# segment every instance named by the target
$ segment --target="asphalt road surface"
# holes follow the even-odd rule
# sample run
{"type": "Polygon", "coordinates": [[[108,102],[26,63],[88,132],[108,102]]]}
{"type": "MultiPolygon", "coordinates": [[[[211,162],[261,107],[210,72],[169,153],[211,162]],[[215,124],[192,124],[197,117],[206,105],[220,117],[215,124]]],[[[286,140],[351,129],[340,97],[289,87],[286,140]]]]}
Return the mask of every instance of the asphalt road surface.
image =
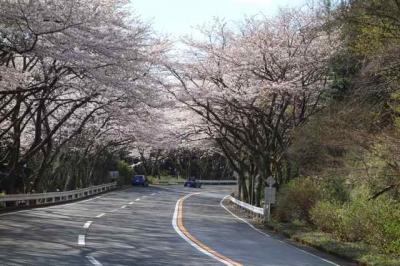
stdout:
{"type": "Polygon", "coordinates": [[[206,186],[201,189],[190,189],[179,186],[153,187],[146,188],[136,187],[112,192],[86,200],[67,204],[21,211],[12,213],[0,214],[0,265],[175,265],[294,265],[298,266],[325,265],[347,265],[347,263],[310,249],[299,248],[276,237],[259,231],[230,213],[224,207],[221,200],[234,189],[230,186],[206,186]]]}

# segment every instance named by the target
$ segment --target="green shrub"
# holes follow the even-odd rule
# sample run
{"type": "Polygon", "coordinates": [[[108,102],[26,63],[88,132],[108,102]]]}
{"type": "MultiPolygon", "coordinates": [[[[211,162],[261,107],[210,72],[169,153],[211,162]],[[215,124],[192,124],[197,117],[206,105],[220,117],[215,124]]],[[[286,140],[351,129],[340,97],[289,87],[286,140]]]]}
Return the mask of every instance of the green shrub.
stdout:
{"type": "Polygon", "coordinates": [[[322,181],[322,185],[324,193],[323,194],[323,198],[329,201],[333,201],[335,202],[342,203],[346,202],[350,200],[350,190],[344,178],[340,176],[333,176],[329,177],[325,177],[322,181]]]}
{"type": "Polygon", "coordinates": [[[151,184],[156,184],[158,180],[158,178],[154,176],[150,175],[147,175],[146,177],[150,185],[151,184]]]}
{"type": "Polygon", "coordinates": [[[378,246],[383,252],[387,253],[391,253],[400,254],[400,208],[399,203],[388,197],[381,197],[377,199],[372,201],[370,205],[371,212],[370,215],[370,223],[373,225],[370,232],[366,236],[364,241],[370,244],[378,246]]]}
{"type": "Polygon", "coordinates": [[[280,190],[278,194],[277,207],[275,213],[276,217],[281,221],[287,222],[292,221],[296,219],[300,220],[309,221],[309,211],[314,205],[321,197],[321,189],[315,180],[309,177],[305,177],[301,178],[298,178],[291,181],[280,190]]]}
{"type": "Polygon", "coordinates": [[[387,253],[400,254],[400,215],[397,215],[397,218],[389,221],[385,221],[383,229],[384,236],[385,237],[380,239],[381,243],[383,239],[383,242],[381,244],[384,252],[387,253]]]}
{"type": "Polygon", "coordinates": [[[343,213],[342,206],[338,204],[327,201],[318,201],[315,205],[310,211],[310,218],[313,224],[318,226],[321,231],[330,233],[341,234],[341,230],[343,222],[343,213]]]}
{"type": "Polygon", "coordinates": [[[361,186],[352,191],[350,197],[350,201],[344,204],[342,220],[341,237],[348,241],[359,241],[364,239],[367,234],[373,230],[374,219],[371,207],[371,202],[367,202],[370,197],[369,190],[365,187],[361,186]]]}
{"type": "Polygon", "coordinates": [[[331,233],[342,240],[354,242],[361,241],[377,248],[382,252],[389,254],[391,253],[400,254],[400,207],[398,203],[388,197],[381,197],[372,201],[370,191],[365,186],[361,186],[352,191],[350,201],[343,204],[339,204],[326,201],[318,201],[310,211],[310,217],[312,222],[322,231],[331,233]]]}

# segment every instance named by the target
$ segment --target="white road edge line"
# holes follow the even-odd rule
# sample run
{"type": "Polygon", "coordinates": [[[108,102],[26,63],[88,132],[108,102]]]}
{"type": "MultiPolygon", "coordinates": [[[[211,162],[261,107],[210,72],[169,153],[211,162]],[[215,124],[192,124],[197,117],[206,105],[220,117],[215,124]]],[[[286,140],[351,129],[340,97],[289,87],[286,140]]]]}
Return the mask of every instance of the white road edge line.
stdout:
{"type": "Polygon", "coordinates": [[[179,204],[180,200],[184,200],[189,197],[198,193],[191,193],[193,194],[189,194],[178,200],[175,206],[174,215],[173,214],[172,224],[174,229],[178,234],[183,239],[192,246],[198,250],[202,253],[224,264],[225,265],[232,266],[232,264],[228,262],[217,257],[201,247],[191,240],[185,236],[181,230],[179,228],[177,224],[178,214],[179,204]]]}
{"type": "MultiPolygon", "coordinates": [[[[227,194],[220,202],[220,206],[226,210],[229,213],[236,218],[245,223],[250,227],[261,234],[267,236],[267,237],[271,237],[270,235],[253,226],[253,225],[244,219],[239,217],[230,211],[223,203],[224,200],[230,196],[228,195],[227,194]]],[[[328,263],[336,266],[340,266],[340,265],[328,260],[316,255],[299,248],[295,246],[289,244],[283,241],[279,240],[278,241],[280,242],[291,247],[292,247],[301,252],[309,255],[319,259],[328,263]]]]}
{"type": "Polygon", "coordinates": [[[100,218],[106,214],[107,213],[102,213],[98,215],[97,214],[96,218],[100,218]]]}
{"type": "Polygon", "coordinates": [[[88,221],[84,224],[83,228],[88,229],[92,223],[92,221],[88,221]]]}
{"type": "Polygon", "coordinates": [[[86,258],[91,262],[89,263],[93,263],[91,264],[97,266],[101,266],[103,265],[92,256],[86,256],[86,258]]]}
{"type": "Polygon", "coordinates": [[[78,245],[83,246],[85,246],[85,235],[79,235],[78,238],[78,245]]]}

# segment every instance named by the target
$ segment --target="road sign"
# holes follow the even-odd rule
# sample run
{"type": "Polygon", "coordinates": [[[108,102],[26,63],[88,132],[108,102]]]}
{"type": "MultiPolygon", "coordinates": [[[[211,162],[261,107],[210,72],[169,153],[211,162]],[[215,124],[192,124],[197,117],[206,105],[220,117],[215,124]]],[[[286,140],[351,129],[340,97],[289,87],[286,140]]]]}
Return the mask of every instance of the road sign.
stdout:
{"type": "Polygon", "coordinates": [[[272,187],[266,187],[265,190],[265,202],[270,204],[275,204],[276,202],[276,188],[272,187]]]}
{"type": "Polygon", "coordinates": [[[269,186],[273,186],[276,182],[274,178],[271,176],[269,176],[266,180],[266,181],[269,186]]]}
{"type": "Polygon", "coordinates": [[[272,187],[273,184],[275,184],[275,180],[271,177],[270,176],[267,180],[268,187],[265,187],[264,193],[264,197],[265,201],[264,208],[265,219],[268,223],[270,220],[271,210],[271,204],[275,204],[276,200],[276,188],[272,187]]]}

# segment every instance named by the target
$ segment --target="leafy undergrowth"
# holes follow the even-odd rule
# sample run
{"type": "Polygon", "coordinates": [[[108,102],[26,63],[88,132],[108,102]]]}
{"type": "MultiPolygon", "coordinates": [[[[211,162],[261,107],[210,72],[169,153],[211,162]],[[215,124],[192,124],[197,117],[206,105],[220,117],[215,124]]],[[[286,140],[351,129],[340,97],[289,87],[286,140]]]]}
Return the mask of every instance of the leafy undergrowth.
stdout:
{"type": "MultiPolygon", "coordinates": [[[[396,266],[400,265],[400,257],[392,256],[381,254],[373,247],[360,242],[346,242],[339,240],[332,235],[331,234],[318,231],[306,224],[298,220],[295,220],[290,223],[285,223],[273,220],[267,224],[263,224],[269,229],[284,236],[302,244],[313,247],[319,250],[356,262],[360,265],[377,266],[396,266]]],[[[251,218],[251,215],[232,204],[228,204],[229,208],[237,214],[243,217],[251,218]]],[[[262,225],[261,221],[253,218],[253,222],[262,225]]]]}

